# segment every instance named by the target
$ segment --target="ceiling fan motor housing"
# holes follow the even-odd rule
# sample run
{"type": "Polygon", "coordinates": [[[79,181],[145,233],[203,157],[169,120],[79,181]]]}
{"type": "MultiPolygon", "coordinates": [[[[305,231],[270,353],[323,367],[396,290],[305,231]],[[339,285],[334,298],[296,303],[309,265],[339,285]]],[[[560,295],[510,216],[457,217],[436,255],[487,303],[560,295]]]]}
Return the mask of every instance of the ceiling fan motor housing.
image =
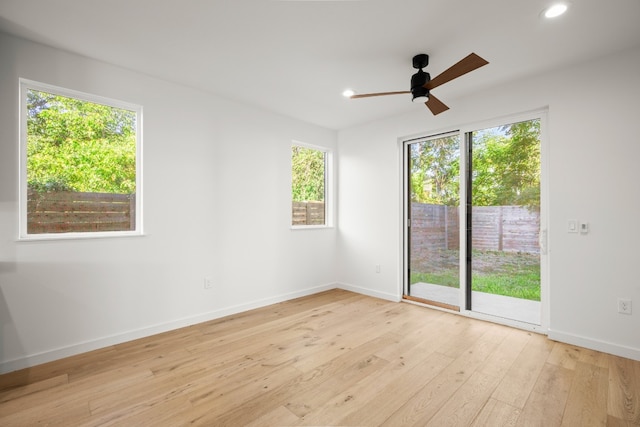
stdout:
{"type": "MultiPolygon", "coordinates": [[[[434,96],[430,96],[430,90],[488,64],[490,63],[473,52],[439,74],[432,80],[429,73],[422,71],[428,65],[429,57],[425,54],[419,54],[413,57],[413,67],[419,71],[411,77],[411,87],[412,101],[417,102],[424,102],[427,108],[431,111],[433,115],[437,115],[449,109],[449,107],[434,96]]],[[[409,93],[409,91],[384,92],[354,95],[350,98],[366,98],[376,96],[396,95],[409,93]]]]}
{"type": "Polygon", "coordinates": [[[421,69],[411,77],[411,86],[412,100],[415,100],[417,98],[429,97],[429,90],[423,86],[430,81],[430,74],[421,69]]]}

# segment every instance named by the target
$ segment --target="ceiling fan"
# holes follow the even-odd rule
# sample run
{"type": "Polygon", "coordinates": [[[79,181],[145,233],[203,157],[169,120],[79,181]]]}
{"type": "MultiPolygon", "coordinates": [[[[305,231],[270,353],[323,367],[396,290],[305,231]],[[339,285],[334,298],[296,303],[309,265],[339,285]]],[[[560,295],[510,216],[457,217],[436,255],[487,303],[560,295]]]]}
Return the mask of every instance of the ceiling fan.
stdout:
{"type": "Polygon", "coordinates": [[[427,54],[419,54],[413,57],[413,67],[419,70],[411,77],[411,91],[404,91],[386,92],[362,94],[354,94],[349,97],[352,99],[412,93],[412,100],[415,102],[421,102],[426,101],[425,104],[434,115],[440,114],[450,108],[430,93],[430,90],[481,67],[488,64],[488,62],[473,52],[467,56],[432,79],[429,73],[422,70],[428,65],[429,57],[427,54]]]}

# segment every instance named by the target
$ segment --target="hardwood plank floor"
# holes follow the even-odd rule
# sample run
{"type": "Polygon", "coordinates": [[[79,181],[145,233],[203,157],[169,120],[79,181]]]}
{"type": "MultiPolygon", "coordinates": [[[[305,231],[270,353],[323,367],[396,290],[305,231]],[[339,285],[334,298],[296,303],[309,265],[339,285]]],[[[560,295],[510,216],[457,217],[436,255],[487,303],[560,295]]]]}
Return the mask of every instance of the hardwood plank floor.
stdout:
{"type": "Polygon", "coordinates": [[[551,341],[537,334],[404,303],[394,303],[340,290],[333,290],[91,352],[0,376],[0,426],[58,425],[63,426],[170,426],[193,425],[216,426],[472,426],[640,426],[640,362],[551,341]]]}

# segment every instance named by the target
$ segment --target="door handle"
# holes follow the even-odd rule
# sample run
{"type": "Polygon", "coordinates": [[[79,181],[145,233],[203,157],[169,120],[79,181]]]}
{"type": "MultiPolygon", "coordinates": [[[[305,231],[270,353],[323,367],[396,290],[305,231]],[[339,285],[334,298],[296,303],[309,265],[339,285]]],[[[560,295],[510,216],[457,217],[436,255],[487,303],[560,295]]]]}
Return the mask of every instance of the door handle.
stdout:
{"type": "Polygon", "coordinates": [[[546,255],[548,250],[547,245],[547,229],[541,229],[539,235],[539,245],[541,253],[542,254],[546,255]]]}

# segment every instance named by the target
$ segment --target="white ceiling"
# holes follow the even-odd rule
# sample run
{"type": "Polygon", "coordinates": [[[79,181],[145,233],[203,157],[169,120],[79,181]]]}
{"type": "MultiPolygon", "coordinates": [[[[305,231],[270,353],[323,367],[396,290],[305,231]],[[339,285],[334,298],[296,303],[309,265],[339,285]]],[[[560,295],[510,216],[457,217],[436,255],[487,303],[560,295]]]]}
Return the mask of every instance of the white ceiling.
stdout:
{"type": "MultiPolygon", "coordinates": [[[[610,53],[640,45],[640,0],[573,0],[567,14],[553,21],[541,19],[540,13],[552,0],[236,0],[0,0],[0,30],[93,58],[190,86],[332,129],[340,129],[419,108],[424,109],[425,120],[434,120],[423,104],[412,104],[409,95],[353,100],[344,99],[340,94],[347,86],[359,92],[408,90],[410,77],[415,72],[410,61],[417,52],[430,54],[429,71],[433,77],[471,52],[475,52],[489,61],[489,65],[434,90],[434,94],[453,109],[458,98],[464,94],[507,81],[576,63],[585,63],[610,53]]],[[[606,90],[606,79],[616,76],[602,76],[603,80],[584,90],[606,90]]]]}

